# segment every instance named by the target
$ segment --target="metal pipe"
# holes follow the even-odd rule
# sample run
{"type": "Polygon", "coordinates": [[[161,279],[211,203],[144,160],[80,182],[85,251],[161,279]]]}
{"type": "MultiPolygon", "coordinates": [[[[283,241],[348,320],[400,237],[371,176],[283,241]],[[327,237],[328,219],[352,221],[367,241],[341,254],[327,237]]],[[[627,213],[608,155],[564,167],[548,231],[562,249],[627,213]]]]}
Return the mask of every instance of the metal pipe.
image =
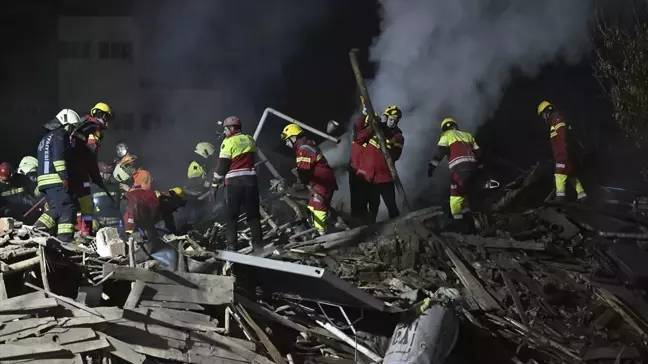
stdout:
{"type": "Polygon", "coordinates": [[[267,118],[270,113],[275,115],[291,123],[293,123],[310,132],[328,140],[332,141],[336,143],[340,143],[340,139],[327,134],[312,127],[291,117],[284,114],[278,111],[268,107],[264,111],[260,120],[253,136],[254,140],[258,140],[258,138],[264,125],[267,118]]]}
{"type": "Polygon", "coordinates": [[[384,359],[364,346],[360,344],[345,333],[329,323],[316,320],[316,323],[349,345],[353,348],[370,358],[374,362],[379,364],[384,359]]]}

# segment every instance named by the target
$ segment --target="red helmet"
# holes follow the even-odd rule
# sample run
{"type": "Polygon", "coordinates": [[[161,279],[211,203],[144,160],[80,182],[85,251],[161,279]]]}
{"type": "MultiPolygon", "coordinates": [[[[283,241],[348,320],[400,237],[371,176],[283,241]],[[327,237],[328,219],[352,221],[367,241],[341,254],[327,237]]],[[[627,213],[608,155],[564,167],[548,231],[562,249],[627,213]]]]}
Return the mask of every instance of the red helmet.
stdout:
{"type": "Polygon", "coordinates": [[[232,116],[228,117],[224,120],[223,125],[225,127],[232,126],[236,126],[240,127],[241,125],[241,121],[239,117],[235,116],[232,116]]]}
{"type": "Polygon", "coordinates": [[[0,163],[0,181],[7,181],[11,176],[13,172],[13,169],[10,163],[6,162],[2,162],[4,163],[0,163]]]}

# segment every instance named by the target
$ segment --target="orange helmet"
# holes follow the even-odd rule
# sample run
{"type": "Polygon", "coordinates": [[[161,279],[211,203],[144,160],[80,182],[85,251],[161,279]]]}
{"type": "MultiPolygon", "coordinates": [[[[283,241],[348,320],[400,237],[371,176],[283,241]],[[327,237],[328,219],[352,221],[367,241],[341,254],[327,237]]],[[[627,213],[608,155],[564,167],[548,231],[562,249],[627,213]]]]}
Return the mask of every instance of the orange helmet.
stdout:
{"type": "Polygon", "coordinates": [[[137,159],[137,156],[130,154],[128,154],[121,158],[120,163],[121,165],[126,166],[133,164],[137,159]]]}

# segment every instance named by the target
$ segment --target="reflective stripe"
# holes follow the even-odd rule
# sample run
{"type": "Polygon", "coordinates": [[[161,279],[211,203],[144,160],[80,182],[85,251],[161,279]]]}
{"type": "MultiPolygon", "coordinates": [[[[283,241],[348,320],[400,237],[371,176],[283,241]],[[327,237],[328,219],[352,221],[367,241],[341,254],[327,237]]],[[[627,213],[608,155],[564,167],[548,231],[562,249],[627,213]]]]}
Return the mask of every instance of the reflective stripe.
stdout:
{"type": "Polygon", "coordinates": [[[563,163],[556,163],[556,168],[564,168],[567,166],[563,163]]]}
{"type": "Polygon", "coordinates": [[[58,160],[53,162],[54,167],[57,172],[66,171],[66,162],[63,160],[58,160]]]}
{"type": "Polygon", "coordinates": [[[297,163],[303,163],[301,162],[307,163],[311,163],[311,158],[309,157],[297,157],[296,160],[297,163]]]}
{"type": "Polygon", "coordinates": [[[15,189],[5,191],[1,193],[0,192],[0,196],[8,196],[17,194],[22,193],[25,191],[24,188],[20,187],[15,189]]]}
{"type": "Polygon", "coordinates": [[[57,233],[60,234],[74,233],[74,224],[70,223],[65,223],[61,224],[58,224],[57,229],[57,233]]]}
{"type": "Polygon", "coordinates": [[[37,182],[38,188],[45,186],[56,184],[63,184],[63,182],[58,174],[46,174],[37,177],[37,182]]]}
{"type": "Polygon", "coordinates": [[[91,187],[91,183],[89,182],[84,182],[83,185],[83,187],[91,187]]]}
{"type": "Polygon", "coordinates": [[[55,222],[50,216],[46,214],[42,214],[39,218],[38,221],[45,225],[49,230],[55,226],[55,222]]]}
{"type": "Polygon", "coordinates": [[[449,168],[453,169],[452,168],[461,163],[467,162],[471,162],[476,163],[477,161],[476,157],[472,156],[463,156],[461,157],[456,158],[449,163],[449,168]]]}
{"type": "MultiPolygon", "coordinates": [[[[93,198],[97,198],[107,196],[107,193],[105,192],[99,192],[94,194],[93,193],[93,198]]],[[[118,192],[111,192],[110,194],[114,196],[117,196],[118,194],[118,192]]]]}
{"type": "Polygon", "coordinates": [[[430,165],[431,164],[436,167],[440,164],[440,161],[435,160],[431,160],[433,161],[430,161],[430,165]]]}
{"type": "Polygon", "coordinates": [[[237,170],[228,172],[225,177],[226,179],[241,176],[256,176],[256,172],[253,168],[252,170],[246,169],[242,169],[244,170],[237,170]]]}

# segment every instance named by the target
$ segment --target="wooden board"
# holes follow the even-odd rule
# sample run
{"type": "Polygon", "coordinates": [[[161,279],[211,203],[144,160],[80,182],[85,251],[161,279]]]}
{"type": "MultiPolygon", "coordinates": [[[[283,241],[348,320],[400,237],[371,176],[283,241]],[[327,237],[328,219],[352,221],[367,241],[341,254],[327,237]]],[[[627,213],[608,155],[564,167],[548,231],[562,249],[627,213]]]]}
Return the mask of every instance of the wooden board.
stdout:
{"type": "Polygon", "coordinates": [[[12,340],[16,340],[30,336],[43,331],[46,329],[53,327],[57,325],[57,320],[52,317],[45,317],[43,318],[37,318],[8,322],[3,325],[0,329],[0,342],[12,340]]]}
{"type": "Polygon", "coordinates": [[[3,300],[0,300],[0,314],[9,313],[18,313],[50,308],[58,306],[58,305],[55,299],[49,299],[41,292],[33,292],[19,296],[18,296],[3,300]]]}
{"type": "Polygon", "coordinates": [[[140,280],[147,283],[160,284],[174,284],[195,289],[201,287],[227,290],[233,287],[235,279],[230,276],[220,276],[208,274],[192,273],[182,273],[163,270],[154,271],[142,268],[120,266],[111,264],[104,264],[103,269],[103,275],[104,277],[112,273],[111,279],[133,281],[140,280]]]}
{"type": "Polygon", "coordinates": [[[132,286],[131,290],[127,299],[124,305],[124,309],[131,309],[136,307],[146,286],[145,282],[141,281],[142,280],[137,280],[132,286]]]}
{"type": "Polygon", "coordinates": [[[179,320],[177,314],[175,317],[164,312],[151,308],[138,308],[140,309],[124,310],[124,318],[134,321],[156,324],[162,326],[170,326],[185,330],[212,331],[222,331],[225,329],[219,327],[214,323],[210,323],[209,320],[202,321],[202,320],[192,320],[189,322],[179,320]]]}
{"type": "MultiPolygon", "coordinates": [[[[148,300],[140,300],[139,307],[153,307],[171,309],[181,310],[200,311],[204,311],[205,309],[204,307],[198,304],[191,303],[177,302],[152,301],[148,300]]],[[[0,315],[0,321],[2,318],[0,315]]]]}
{"type": "Polygon", "coordinates": [[[50,330],[45,334],[43,336],[23,339],[14,343],[24,345],[38,346],[53,343],[64,345],[97,338],[95,331],[89,328],[57,328],[50,330]]]}
{"type": "Polygon", "coordinates": [[[196,289],[175,285],[161,284],[147,284],[147,288],[143,293],[141,297],[156,301],[184,302],[201,304],[216,305],[229,304],[233,298],[233,285],[227,285],[223,287],[219,287],[196,289]]]}
{"type": "Polygon", "coordinates": [[[39,355],[56,353],[65,351],[62,346],[55,343],[52,343],[34,346],[30,345],[23,345],[17,344],[11,343],[13,344],[0,344],[0,359],[15,359],[20,358],[31,357],[39,355]]]}
{"type": "Polygon", "coordinates": [[[103,333],[97,333],[102,337],[108,340],[109,344],[113,347],[109,351],[111,354],[129,363],[134,364],[143,364],[146,359],[145,356],[134,351],[131,345],[126,343],[111,336],[107,335],[103,333]]]}

